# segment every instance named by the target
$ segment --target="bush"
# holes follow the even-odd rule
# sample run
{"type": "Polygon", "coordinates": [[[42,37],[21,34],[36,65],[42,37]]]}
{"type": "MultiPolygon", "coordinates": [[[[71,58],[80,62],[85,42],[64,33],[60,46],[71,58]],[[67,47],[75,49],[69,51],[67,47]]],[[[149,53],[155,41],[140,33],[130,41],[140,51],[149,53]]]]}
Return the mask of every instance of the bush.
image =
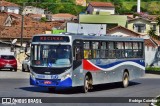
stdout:
{"type": "Polygon", "coordinates": [[[146,71],[160,71],[160,67],[146,67],[146,71]]]}

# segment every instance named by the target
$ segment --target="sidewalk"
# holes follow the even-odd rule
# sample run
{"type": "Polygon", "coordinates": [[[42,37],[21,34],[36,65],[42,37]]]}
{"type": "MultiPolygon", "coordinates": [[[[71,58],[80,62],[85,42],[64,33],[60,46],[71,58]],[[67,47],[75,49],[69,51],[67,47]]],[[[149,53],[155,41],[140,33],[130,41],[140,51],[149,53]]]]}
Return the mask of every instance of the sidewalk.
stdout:
{"type": "Polygon", "coordinates": [[[141,78],[157,78],[155,79],[159,78],[160,80],[160,75],[154,74],[144,74],[146,75],[141,78]]]}

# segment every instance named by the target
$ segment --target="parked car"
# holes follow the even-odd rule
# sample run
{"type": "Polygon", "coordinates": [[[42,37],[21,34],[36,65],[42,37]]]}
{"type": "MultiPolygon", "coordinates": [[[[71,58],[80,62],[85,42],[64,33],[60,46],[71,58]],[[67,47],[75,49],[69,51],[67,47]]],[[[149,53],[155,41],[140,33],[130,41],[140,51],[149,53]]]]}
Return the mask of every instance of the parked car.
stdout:
{"type": "Polygon", "coordinates": [[[13,55],[0,55],[0,69],[10,69],[12,72],[12,70],[17,71],[17,61],[13,55]]]}
{"type": "Polygon", "coordinates": [[[30,67],[29,69],[30,65],[30,58],[28,57],[26,57],[24,61],[23,59],[22,66],[22,70],[23,72],[28,71],[30,72],[30,67]]]}

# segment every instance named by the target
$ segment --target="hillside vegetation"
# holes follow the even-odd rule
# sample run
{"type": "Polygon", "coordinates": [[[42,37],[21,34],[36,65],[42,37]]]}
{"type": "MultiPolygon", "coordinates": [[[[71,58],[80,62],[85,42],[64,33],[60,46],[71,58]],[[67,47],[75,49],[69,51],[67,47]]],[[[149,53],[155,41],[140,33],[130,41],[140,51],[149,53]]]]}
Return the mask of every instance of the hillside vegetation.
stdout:
{"type": "MultiPolygon", "coordinates": [[[[75,1],[77,0],[7,0],[7,1],[16,3],[20,5],[23,5],[23,2],[25,2],[25,5],[30,5],[38,7],[43,8],[54,14],[55,13],[69,13],[77,15],[81,12],[84,12],[86,8],[87,7],[79,6],[75,5],[75,1]]],[[[86,0],[87,2],[94,1],[111,2],[115,5],[116,11],[117,14],[134,13],[136,12],[137,8],[137,0],[86,0]]],[[[142,12],[146,12],[150,14],[160,14],[160,1],[158,0],[141,0],[141,10],[142,12]]]]}

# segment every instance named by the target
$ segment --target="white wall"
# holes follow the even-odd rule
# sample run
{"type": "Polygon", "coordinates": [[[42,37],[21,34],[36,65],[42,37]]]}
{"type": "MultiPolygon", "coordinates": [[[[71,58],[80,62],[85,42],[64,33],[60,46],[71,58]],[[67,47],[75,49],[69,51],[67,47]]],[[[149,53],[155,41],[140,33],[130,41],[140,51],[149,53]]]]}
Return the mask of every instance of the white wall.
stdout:
{"type": "Polygon", "coordinates": [[[106,24],[86,24],[72,23],[67,23],[67,32],[74,33],[82,33],[86,35],[93,33],[98,35],[102,34],[106,34],[106,24]],[[84,29],[81,29],[82,28],[84,29]],[[101,29],[102,28],[104,29],[101,29]]]}
{"type": "Polygon", "coordinates": [[[110,12],[110,14],[115,14],[115,8],[103,8],[105,9],[101,8],[94,8],[94,11],[105,12],[110,12]]]}
{"type": "MultiPolygon", "coordinates": [[[[109,33],[109,34],[114,35],[121,35],[125,37],[136,37],[135,34],[133,34],[129,32],[127,32],[123,30],[118,30],[120,31],[117,31],[109,33]]],[[[139,37],[138,35],[137,37],[139,37]]]]}
{"type": "Polygon", "coordinates": [[[158,48],[154,48],[154,51],[152,48],[154,47],[149,47],[145,46],[145,64],[147,65],[151,65],[151,64],[154,60],[157,49],[158,48]]]}
{"type": "Polygon", "coordinates": [[[28,13],[37,14],[44,14],[44,9],[34,7],[30,6],[26,6],[23,11],[23,14],[30,14],[28,13]]]}
{"type": "Polygon", "coordinates": [[[14,14],[19,14],[19,7],[6,7],[7,12],[16,13],[14,14]]]}
{"type": "Polygon", "coordinates": [[[0,55],[15,55],[13,54],[15,53],[10,51],[10,47],[0,47],[0,55]]]}

